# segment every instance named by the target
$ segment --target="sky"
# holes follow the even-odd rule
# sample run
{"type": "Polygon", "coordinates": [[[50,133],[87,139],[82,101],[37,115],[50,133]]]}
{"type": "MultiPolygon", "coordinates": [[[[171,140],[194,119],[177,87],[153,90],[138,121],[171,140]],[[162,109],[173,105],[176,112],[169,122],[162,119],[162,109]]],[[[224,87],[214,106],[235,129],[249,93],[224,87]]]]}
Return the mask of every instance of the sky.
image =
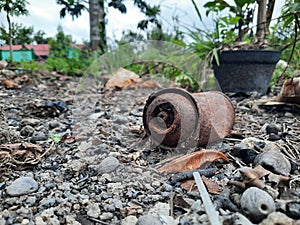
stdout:
{"type": "MultiPolygon", "coordinates": [[[[27,8],[29,12],[29,16],[22,16],[13,18],[12,21],[18,23],[22,23],[25,27],[33,26],[36,33],[39,29],[45,32],[47,37],[54,37],[57,32],[57,28],[60,24],[66,34],[71,34],[73,39],[77,43],[82,43],[85,41],[89,40],[89,16],[87,11],[84,11],[81,17],[72,19],[72,17],[68,15],[64,18],[60,20],[59,13],[62,6],[56,4],[56,0],[28,0],[29,4],[27,8]]],[[[189,27],[195,26],[204,28],[202,24],[198,21],[197,15],[190,0],[150,0],[151,4],[161,3],[161,18],[163,22],[163,26],[168,30],[172,29],[172,24],[174,24],[172,17],[177,15],[180,20],[180,24],[189,27]]],[[[120,39],[123,30],[132,30],[138,32],[137,23],[145,17],[140,12],[138,8],[134,6],[132,0],[126,0],[125,3],[127,7],[127,14],[122,14],[117,10],[110,7],[106,7],[107,11],[107,35],[109,40],[120,39]]],[[[196,0],[203,16],[206,12],[202,6],[207,1],[200,0],[196,0]]],[[[1,25],[7,26],[6,17],[4,13],[0,13],[0,21],[1,25]]],[[[204,18],[204,23],[208,28],[212,23],[210,18],[204,18]]],[[[275,14],[279,12],[282,2],[278,4],[278,0],[275,6],[275,14]]]]}

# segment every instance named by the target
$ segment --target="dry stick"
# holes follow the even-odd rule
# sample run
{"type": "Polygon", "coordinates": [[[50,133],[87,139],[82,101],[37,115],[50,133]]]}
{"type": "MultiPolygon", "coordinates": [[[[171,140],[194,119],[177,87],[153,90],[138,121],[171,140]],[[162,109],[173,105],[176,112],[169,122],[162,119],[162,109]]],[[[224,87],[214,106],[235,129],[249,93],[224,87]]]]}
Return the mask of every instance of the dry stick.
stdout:
{"type": "Polygon", "coordinates": [[[172,183],[180,182],[180,181],[192,179],[193,177],[193,173],[195,172],[199,172],[200,174],[201,175],[207,177],[211,177],[216,173],[217,169],[218,168],[208,168],[206,169],[199,169],[186,171],[177,173],[171,176],[170,181],[172,183]]]}
{"type": "Polygon", "coordinates": [[[200,195],[204,205],[206,213],[208,216],[211,225],[221,225],[221,224],[218,218],[218,214],[212,202],[201,178],[199,173],[197,172],[195,172],[193,173],[196,184],[200,193],[200,195]]]}

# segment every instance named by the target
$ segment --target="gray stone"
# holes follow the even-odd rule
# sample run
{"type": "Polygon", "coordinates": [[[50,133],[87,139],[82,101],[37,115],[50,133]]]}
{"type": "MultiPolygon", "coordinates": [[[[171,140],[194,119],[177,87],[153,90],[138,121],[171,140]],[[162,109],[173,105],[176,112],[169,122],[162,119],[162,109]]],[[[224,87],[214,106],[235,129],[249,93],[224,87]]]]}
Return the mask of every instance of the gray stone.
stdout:
{"type": "Polygon", "coordinates": [[[126,124],[128,122],[128,118],[124,116],[117,115],[113,115],[112,118],[113,123],[118,124],[126,124]]]}
{"type": "Polygon", "coordinates": [[[26,204],[31,205],[35,204],[35,203],[37,199],[37,197],[33,196],[29,196],[26,200],[26,204]]]}
{"type": "Polygon", "coordinates": [[[51,121],[50,123],[49,121],[48,127],[49,125],[49,129],[53,129],[59,127],[60,125],[60,123],[56,121],[51,121]]]}
{"type": "Polygon", "coordinates": [[[16,73],[10,70],[5,69],[1,69],[3,70],[0,70],[0,73],[8,77],[11,76],[15,76],[16,74],[16,73]]]}
{"type": "Polygon", "coordinates": [[[98,203],[93,203],[95,204],[90,205],[89,210],[88,208],[87,214],[89,217],[98,218],[100,215],[101,211],[98,203]]]}
{"type": "Polygon", "coordinates": [[[105,212],[100,215],[100,220],[109,220],[113,218],[114,217],[113,213],[109,212],[105,212]]]}
{"type": "Polygon", "coordinates": [[[100,174],[109,173],[113,172],[114,171],[118,168],[119,164],[119,162],[117,158],[109,156],[110,157],[105,158],[96,168],[96,169],[100,174]]]}
{"type": "Polygon", "coordinates": [[[17,179],[12,183],[6,189],[7,194],[11,196],[19,196],[24,195],[35,192],[38,190],[38,183],[31,177],[21,177],[17,179]]]}
{"type": "Polygon", "coordinates": [[[33,127],[29,125],[27,125],[23,127],[20,132],[20,135],[25,137],[29,137],[33,135],[34,131],[35,131],[33,127]]]}
{"type": "Polygon", "coordinates": [[[55,198],[52,198],[44,200],[40,203],[40,208],[44,209],[42,208],[48,208],[55,205],[56,203],[56,199],[55,198]]]}
{"type": "Polygon", "coordinates": [[[0,225],[6,225],[6,221],[0,214],[0,225]]]}
{"type": "Polygon", "coordinates": [[[123,204],[121,200],[117,199],[112,199],[108,202],[111,204],[117,209],[119,209],[123,208],[123,204]]]}
{"type": "Polygon", "coordinates": [[[6,66],[7,68],[8,62],[4,60],[0,60],[0,70],[4,69],[6,66]]]}
{"type": "Polygon", "coordinates": [[[163,189],[168,192],[171,192],[173,190],[173,186],[169,184],[165,183],[163,185],[163,189]]]}
{"type": "Polygon", "coordinates": [[[131,216],[133,215],[129,216],[128,216],[124,218],[121,222],[121,225],[134,225],[136,224],[138,220],[136,216],[131,216]]]}
{"type": "Polygon", "coordinates": [[[30,142],[34,143],[38,141],[44,141],[48,140],[48,136],[42,132],[38,132],[36,133],[30,138],[30,142]]]}
{"type": "Polygon", "coordinates": [[[170,205],[166,203],[163,203],[159,202],[157,203],[149,210],[149,214],[152,215],[163,215],[168,216],[170,212],[170,205]]]}
{"type": "Polygon", "coordinates": [[[269,214],[267,218],[262,221],[259,225],[277,225],[281,224],[288,225],[294,225],[294,220],[288,217],[283,213],[279,212],[274,212],[270,214],[269,214]]]}
{"type": "Polygon", "coordinates": [[[286,214],[290,217],[297,220],[300,220],[300,203],[298,202],[293,202],[288,204],[287,205],[287,210],[286,214]]]}
{"type": "Polygon", "coordinates": [[[281,152],[277,151],[269,150],[271,151],[265,151],[257,155],[254,160],[254,165],[262,165],[263,167],[267,167],[269,168],[267,169],[276,174],[281,174],[285,176],[289,175],[291,170],[291,165],[289,161],[281,152]]]}
{"type": "Polygon", "coordinates": [[[172,225],[176,224],[173,218],[169,216],[160,216],[148,215],[144,215],[140,217],[139,218],[136,224],[137,225],[163,225],[161,224],[168,225],[172,225]]]}
{"type": "Polygon", "coordinates": [[[40,122],[40,120],[39,119],[29,118],[24,118],[21,122],[21,126],[27,126],[25,125],[33,126],[33,127],[38,125],[40,122]]]}

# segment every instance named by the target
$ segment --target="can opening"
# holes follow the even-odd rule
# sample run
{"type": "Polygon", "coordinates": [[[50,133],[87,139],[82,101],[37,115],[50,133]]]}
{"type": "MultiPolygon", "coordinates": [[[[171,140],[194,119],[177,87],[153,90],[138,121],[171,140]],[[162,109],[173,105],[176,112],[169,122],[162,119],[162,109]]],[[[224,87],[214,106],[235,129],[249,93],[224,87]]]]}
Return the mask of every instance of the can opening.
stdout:
{"type": "Polygon", "coordinates": [[[156,118],[157,116],[157,122],[158,122],[157,126],[162,129],[168,128],[173,124],[175,116],[176,110],[172,104],[168,102],[159,105],[155,108],[151,116],[151,118],[156,118]]]}

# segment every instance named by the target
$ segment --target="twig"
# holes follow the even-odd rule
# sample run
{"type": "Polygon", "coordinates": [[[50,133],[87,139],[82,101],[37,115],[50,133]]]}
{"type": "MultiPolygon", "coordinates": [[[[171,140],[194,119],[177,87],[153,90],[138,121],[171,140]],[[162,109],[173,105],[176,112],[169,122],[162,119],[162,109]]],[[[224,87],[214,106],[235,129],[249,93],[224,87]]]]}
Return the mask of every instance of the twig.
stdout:
{"type": "Polygon", "coordinates": [[[201,199],[202,199],[205,210],[211,224],[212,225],[221,225],[218,214],[211,200],[207,191],[201,178],[199,173],[197,172],[195,172],[193,173],[196,184],[200,193],[201,199]]]}
{"type": "Polygon", "coordinates": [[[179,182],[184,180],[188,180],[193,178],[193,173],[196,172],[201,173],[199,174],[206,177],[210,177],[212,176],[216,173],[217,169],[218,168],[209,168],[205,169],[191,170],[177,173],[171,176],[170,181],[171,183],[176,184],[174,183],[179,182]]]}

